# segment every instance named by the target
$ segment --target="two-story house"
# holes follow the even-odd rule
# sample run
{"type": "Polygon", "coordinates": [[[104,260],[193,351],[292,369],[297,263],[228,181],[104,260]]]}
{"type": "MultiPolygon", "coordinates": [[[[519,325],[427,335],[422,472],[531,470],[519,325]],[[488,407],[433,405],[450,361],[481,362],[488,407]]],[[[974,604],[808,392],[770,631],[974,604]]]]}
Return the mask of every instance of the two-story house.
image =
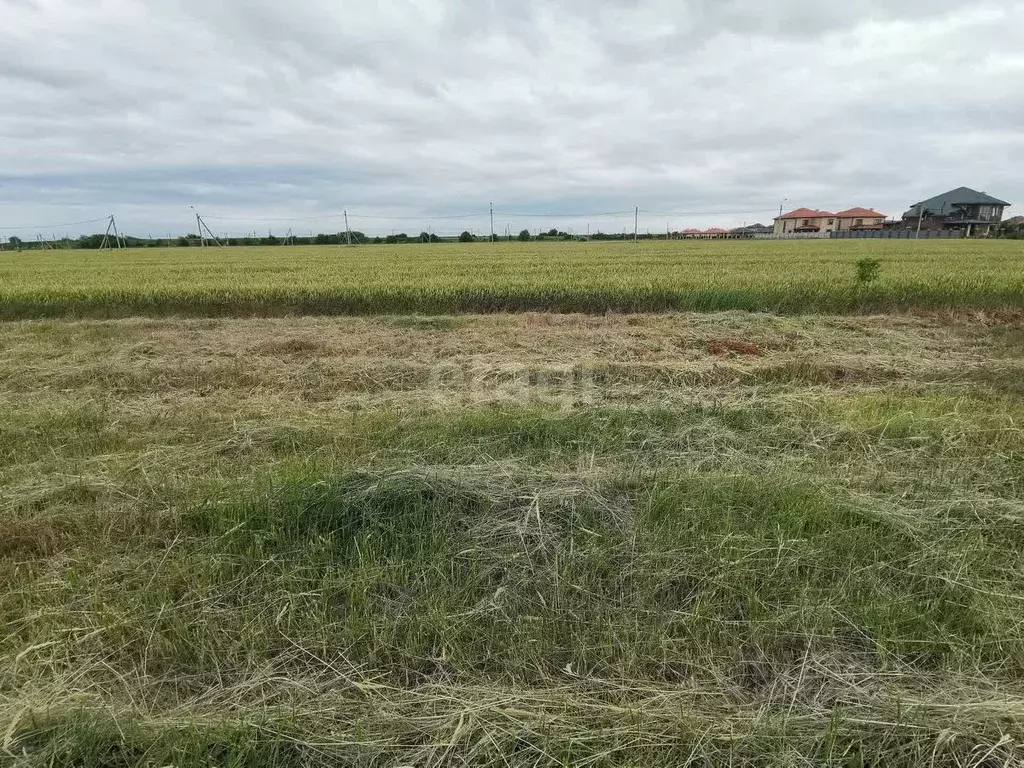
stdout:
{"type": "Polygon", "coordinates": [[[914,204],[902,217],[907,227],[913,229],[954,229],[965,230],[965,235],[987,235],[1000,223],[1004,210],[1010,203],[966,187],[961,187],[931,198],[914,204]]]}
{"type": "Polygon", "coordinates": [[[874,210],[861,207],[855,207],[836,214],[836,229],[840,231],[872,229],[881,229],[885,220],[885,215],[874,210]]]}
{"type": "Polygon", "coordinates": [[[804,208],[800,208],[775,218],[774,234],[807,233],[825,233],[829,232],[865,229],[880,229],[885,219],[885,215],[871,209],[857,207],[835,213],[827,211],[804,208]]]}
{"type": "Polygon", "coordinates": [[[799,208],[774,218],[774,234],[789,234],[793,233],[806,234],[832,231],[836,225],[836,214],[826,211],[803,208],[799,208]]]}

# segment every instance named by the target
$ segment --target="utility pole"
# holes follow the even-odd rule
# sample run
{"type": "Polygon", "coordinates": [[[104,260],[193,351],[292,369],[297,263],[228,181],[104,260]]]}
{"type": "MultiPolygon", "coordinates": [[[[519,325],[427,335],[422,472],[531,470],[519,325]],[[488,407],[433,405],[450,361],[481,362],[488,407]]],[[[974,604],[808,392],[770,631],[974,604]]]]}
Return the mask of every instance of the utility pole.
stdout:
{"type": "Polygon", "coordinates": [[[347,214],[347,209],[343,210],[346,229],[346,235],[347,245],[351,247],[351,232],[348,221],[347,214]]]}
{"type": "Polygon", "coordinates": [[[201,247],[206,247],[206,246],[208,240],[220,247],[224,246],[213,233],[202,219],[198,212],[196,214],[197,221],[197,225],[199,232],[201,247]]]}
{"type": "Polygon", "coordinates": [[[920,236],[921,224],[923,217],[924,211],[923,207],[923,203],[918,203],[918,216],[916,230],[915,239],[919,239],[920,236]]]}
{"type": "Polygon", "coordinates": [[[636,206],[635,209],[634,232],[634,243],[637,243],[638,231],[638,206],[636,206]]]}
{"type": "Polygon", "coordinates": [[[118,237],[113,214],[109,216],[107,227],[102,241],[101,242],[99,250],[104,250],[107,248],[109,241],[109,236],[113,227],[118,249],[121,247],[120,241],[118,237]]]}
{"type": "Polygon", "coordinates": [[[490,240],[492,243],[495,241],[494,228],[493,202],[489,203],[490,209],[490,230],[491,228],[490,240]]]}

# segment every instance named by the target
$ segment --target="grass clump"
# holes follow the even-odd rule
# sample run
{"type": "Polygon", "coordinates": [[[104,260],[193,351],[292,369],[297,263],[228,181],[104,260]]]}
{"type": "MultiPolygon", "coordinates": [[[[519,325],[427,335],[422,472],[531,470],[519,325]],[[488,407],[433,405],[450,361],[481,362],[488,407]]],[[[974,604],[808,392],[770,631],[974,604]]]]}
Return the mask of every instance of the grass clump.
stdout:
{"type": "Polygon", "coordinates": [[[881,263],[878,259],[860,259],[856,265],[857,270],[856,274],[858,284],[866,285],[871,283],[878,279],[880,271],[881,263]]]}

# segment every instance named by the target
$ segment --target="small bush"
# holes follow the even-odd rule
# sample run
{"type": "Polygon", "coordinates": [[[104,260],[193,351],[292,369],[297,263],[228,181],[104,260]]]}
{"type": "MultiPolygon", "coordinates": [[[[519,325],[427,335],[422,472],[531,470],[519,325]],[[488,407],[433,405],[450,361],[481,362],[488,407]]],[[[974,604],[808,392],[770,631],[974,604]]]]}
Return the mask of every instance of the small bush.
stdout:
{"type": "Polygon", "coordinates": [[[879,277],[881,262],[876,259],[862,259],[857,262],[857,280],[859,284],[869,284],[874,281],[879,277]]]}

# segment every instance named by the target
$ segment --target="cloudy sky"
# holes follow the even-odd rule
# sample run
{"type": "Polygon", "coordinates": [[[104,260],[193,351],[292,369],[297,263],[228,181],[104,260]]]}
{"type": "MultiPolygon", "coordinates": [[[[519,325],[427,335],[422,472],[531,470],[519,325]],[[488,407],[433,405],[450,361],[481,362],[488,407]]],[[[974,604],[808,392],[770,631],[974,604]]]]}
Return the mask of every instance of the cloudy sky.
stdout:
{"type": "Polygon", "coordinates": [[[347,207],[354,227],[370,232],[488,230],[487,203],[494,201],[496,230],[540,227],[632,229],[632,208],[639,205],[642,230],[769,221],[781,204],[836,209],[862,204],[896,216],[915,201],[963,184],[1024,205],[1024,0],[759,0],[572,0],[351,2],[347,0],[0,0],[0,228],[0,235],[94,231],[99,225],[50,226],[115,213],[123,229],[141,235],[194,230],[190,205],[204,212],[215,231],[336,231],[347,207]]]}

